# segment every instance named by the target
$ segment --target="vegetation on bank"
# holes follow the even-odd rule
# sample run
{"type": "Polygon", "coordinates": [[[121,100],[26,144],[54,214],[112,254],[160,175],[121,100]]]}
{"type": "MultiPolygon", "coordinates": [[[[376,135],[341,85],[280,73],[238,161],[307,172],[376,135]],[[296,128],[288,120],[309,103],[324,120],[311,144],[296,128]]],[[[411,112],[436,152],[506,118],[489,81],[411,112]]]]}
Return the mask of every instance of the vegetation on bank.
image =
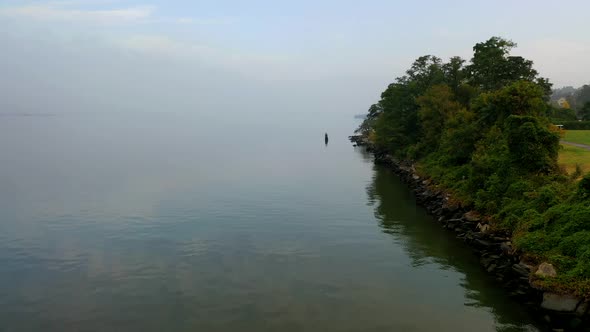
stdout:
{"type": "Polygon", "coordinates": [[[574,167],[570,175],[558,166],[561,131],[551,124],[558,120],[569,120],[572,112],[562,112],[550,104],[551,84],[534,70],[532,61],[510,54],[510,50],[517,45],[497,36],[474,46],[472,59],[468,62],[458,57],[452,57],[447,63],[431,54],[418,58],[404,76],[397,78],[381,95],[381,99],[370,107],[366,118],[357,131],[371,139],[377,149],[399,158],[416,161],[420,172],[432,178],[440,188],[449,192],[464,206],[473,208],[486,218],[495,229],[511,232],[514,246],[535,262],[548,261],[558,269],[558,276],[537,281],[539,285],[556,291],[572,292],[585,297],[590,296],[590,175],[581,179],[581,169],[574,167]]]}

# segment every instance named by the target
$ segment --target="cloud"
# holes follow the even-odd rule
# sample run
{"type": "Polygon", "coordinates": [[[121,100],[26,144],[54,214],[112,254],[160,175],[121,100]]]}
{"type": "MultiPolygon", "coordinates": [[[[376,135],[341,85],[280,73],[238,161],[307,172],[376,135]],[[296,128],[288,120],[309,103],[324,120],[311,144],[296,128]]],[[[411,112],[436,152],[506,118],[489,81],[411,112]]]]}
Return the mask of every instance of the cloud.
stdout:
{"type": "Polygon", "coordinates": [[[46,4],[35,4],[16,7],[10,7],[0,8],[0,15],[46,21],[73,21],[103,24],[141,22],[151,18],[155,10],[155,6],[138,6],[126,8],[102,10],[90,10],[76,9],[63,7],[63,2],[61,5],[57,3],[50,3],[46,4]]]}
{"type": "Polygon", "coordinates": [[[153,35],[138,35],[118,39],[115,43],[124,49],[159,55],[182,57],[188,57],[201,56],[212,57],[216,55],[216,51],[213,49],[208,47],[186,42],[181,42],[165,36],[153,35]]]}
{"type": "Polygon", "coordinates": [[[235,50],[212,47],[200,44],[196,42],[177,39],[162,35],[133,35],[119,38],[113,42],[118,48],[138,54],[148,55],[185,60],[211,66],[215,68],[220,68],[254,77],[265,79],[273,79],[283,76],[293,64],[293,59],[289,57],[273,54],[267,54],[251,53],[235,50]]]}
{"type": "Polygon", "coordinates": [[[214,18],[199,18],[181,17],[179,18],[168,18],[160,19],[160,21],[180,24],[193,25],[219,25],[232,24],[235,20],[231,18],[226,17],[214,18]]]}
{"type": "Polygon", "coordinates": [[[109,0],[93,0],[79,1],[56,1],[46,2],[42,4],[32,4],[14,7],[0,7],[0,16],[19,18],[26,18],[39,21],[45,21],[50,22],[61,21],[98,24],[119,24],[140,23],[145,24],[160,23],[186,25],[214,25],[231,24],[235,20],[225,17],[196,18],[190,17],[161,17],[156,15],[156,7],[151,5],[145,5],[113,9],[79,9],[74,6],[87,5],[103,5],[110,2],[109,0]]]}

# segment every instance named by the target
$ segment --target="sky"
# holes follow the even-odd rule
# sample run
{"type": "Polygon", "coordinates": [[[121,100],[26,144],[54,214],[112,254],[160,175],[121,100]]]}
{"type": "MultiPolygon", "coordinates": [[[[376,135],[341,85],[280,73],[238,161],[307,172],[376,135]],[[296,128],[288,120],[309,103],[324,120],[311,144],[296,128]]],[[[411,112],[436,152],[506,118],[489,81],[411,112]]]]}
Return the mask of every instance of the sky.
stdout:
{"type": "Polygon", "coordinates": [[[553,82],[555,87],[571,85],[577,87],[590,82],[590,21],[586,16],[590,9],[590,1],[499,0],[495,1],[401,1],[387,0],[345,1],[327,0],[269,1],[189,0],[99,0],[28,1],[0,0],[0,112],[109,112],[132,111],[173,112],[203,112],[230,114],[249,114],[253,112],[351,114],[364,113],[391,81],[404,73],[414,59],[424,54],[434,54],[444,59],[457,55],[470,59],[473,45],[495,35],[514,40],[519,45],[512,53],[533,60],[538,71],[553,82]]]}

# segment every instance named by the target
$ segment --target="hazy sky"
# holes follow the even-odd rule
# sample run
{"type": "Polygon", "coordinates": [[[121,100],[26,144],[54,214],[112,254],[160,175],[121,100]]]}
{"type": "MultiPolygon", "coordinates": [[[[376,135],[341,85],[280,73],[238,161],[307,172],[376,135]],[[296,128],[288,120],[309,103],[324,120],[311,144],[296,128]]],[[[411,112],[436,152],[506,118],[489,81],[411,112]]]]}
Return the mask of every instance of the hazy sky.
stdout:
{"type": "Polygon", "coordinates": [[[327,112],[362,113],[376,100],[385,86],[404,71],[417,56],[433,53],[445,59],[456,54],[469,59],[473,44],[496,35],[514,40],[520,45],[513,53],[533,60],[537,69],[557,86],[590,84],[590,20],[586,17],[590,9],[590,1],[515,1],[342,1],[300,0],[296,1],[100,0],[41,1],[0,0],[0,107],[2,112],[112,111],[277,112],[327,112]]]}

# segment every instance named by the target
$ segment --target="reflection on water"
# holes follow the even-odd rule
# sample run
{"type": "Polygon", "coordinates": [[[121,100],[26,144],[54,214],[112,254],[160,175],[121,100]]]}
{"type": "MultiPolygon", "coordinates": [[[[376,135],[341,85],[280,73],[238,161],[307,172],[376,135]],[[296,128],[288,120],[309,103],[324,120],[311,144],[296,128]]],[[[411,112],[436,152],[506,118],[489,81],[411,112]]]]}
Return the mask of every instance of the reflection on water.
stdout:
{"type": "Polygon", "coordinates": [[[523,307],[507,298],[505,293],[500,289],[495,289],[490,276],[485,275],[477,260],[469,247],[457,240],[452,232],[446,232],[422,209],[417,207],[413,195],[410,190],[402,190],[398,188],[407,186],[400,181],[398,176],[384,166],[375,165],[373,180],[366,190],[370,206],[375,206],[375,216],[378,220],[383,232],[392,235],[397,243],[401,244],[408,256],[412,261],[412,266],[416,268],[427,265],[434,265],[443,270],[451,270],[461,274],[460,286],[464,288],[466,301],[464,306],[479,308],[490,311],[496,321],[498,331],[533,331],[537,330],[534,326],[526,323],[531,321],[530,313],[526,312],[523,307]]]}
{"type": "Polygon", "coordinates": [[[0,331],[470,331],[535,331],[528,316],[494,287],[467,249],[443,231],[414,203],[408,190],[387,170],[372,166],[371,156],[361,149],[353,149],[346,139],[357,124],[351,121],[323,121],[319,118],[255,118],[238,123],[187,116],[82,116],[8,117],[0,123],[0,293],[0,331]],[[318,140],[327,128],[331,141],[327,148],[318,140]]]}

